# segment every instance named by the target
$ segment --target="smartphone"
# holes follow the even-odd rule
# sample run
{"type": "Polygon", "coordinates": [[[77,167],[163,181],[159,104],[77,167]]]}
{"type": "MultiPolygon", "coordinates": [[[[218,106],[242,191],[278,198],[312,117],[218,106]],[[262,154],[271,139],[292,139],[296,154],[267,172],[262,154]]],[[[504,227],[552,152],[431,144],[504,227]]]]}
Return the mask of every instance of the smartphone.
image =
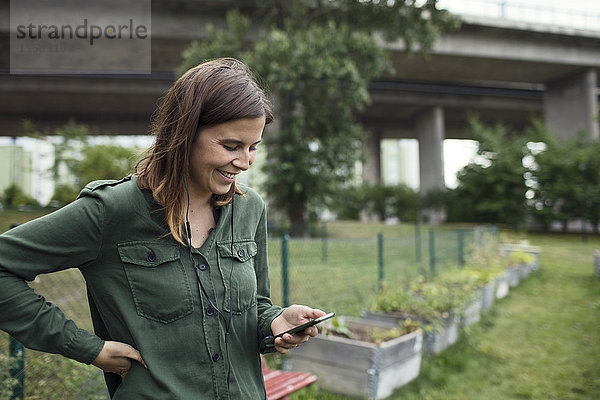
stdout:
{"type": "Polygon", "coordinates": [[[274,336],[274,338],[281,337],[285,334],[287,333],[292,335],[303,331],[307,328],[315,325],[322,322],[335,316],[334,312],[327,314],[323,316],[309,321],[301,325],[294,327],[287,331],[274,336]]]}
{"type": "Polygon", "coordinates": [[[284,332],[274,336],[269,336],[265,338],[261,344],[261,351],[265,352],[266,348],[270,348],[274,347],[274,342],[276,338],[281,337],[285,334],[289,334],[293,335],[303,331],[307,328],[315,325],[334,317],[336,313],[332,312],[320,317],[316,318],[298,326],[292,328],[284,332]]]}

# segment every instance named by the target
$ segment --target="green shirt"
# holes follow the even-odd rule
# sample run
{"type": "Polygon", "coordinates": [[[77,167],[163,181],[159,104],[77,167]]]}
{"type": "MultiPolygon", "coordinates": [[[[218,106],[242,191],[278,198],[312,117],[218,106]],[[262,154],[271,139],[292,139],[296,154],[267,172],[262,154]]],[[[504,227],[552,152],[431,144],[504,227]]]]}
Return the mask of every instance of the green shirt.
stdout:
{"type": "Polygon", "coordinates": [[[215,228],[201,248],[190,250],[169,236],[162,208],[154,201],[151,192],[139,189],[135,176],[118,181],[98,181],[86,186],[76,201],[46,216],[19,226],[0,236],[0,329],[5,330],[29,348],[63,355],[88,364],[97,357],[106,339],[128,343],[139,350],[149,369],[134,361],[125,383],[116,374],[107,374],[107,384],[114,400],[152,399],[257,399],[266,398],[259,357],[259,341],[271,333],[270,324],[282,309],[271,304],[267,252],[266,212],[264,202],[253,190],[244,187],[245,196],[235,196],[233,214],[231,204],[221,208],[215,228]],[[79,328],[56,307],[34,293],[26,284],[40,274],[66,269],[77,267],[85,278],[95,334],[79,328]],[[231,327],[228,341],[225,334],[225,321],[229,321],[231,310],[231,327]],[[202,295],[199,281],[207,292],[202,295]]]}

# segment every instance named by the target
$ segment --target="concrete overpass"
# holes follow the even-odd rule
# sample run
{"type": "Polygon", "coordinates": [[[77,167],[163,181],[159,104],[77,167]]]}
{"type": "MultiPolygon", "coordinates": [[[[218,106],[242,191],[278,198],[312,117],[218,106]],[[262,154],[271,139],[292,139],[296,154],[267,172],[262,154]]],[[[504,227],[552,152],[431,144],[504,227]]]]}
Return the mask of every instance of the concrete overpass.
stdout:
{"type": "Polygon", "coordinates": [[[442,140],[446,138],[467,138],[465,122],[468,115],[477,115],[485,122],[501,122],[518,129],[524,127],[532,117],[543,118],[548,127],[561,137],[568,138],[583,130],[591,140],[599,139],[598,118],[598,74],[600,70],[600,24],[597,31],[586,31],[496,19],[463,17],[464,23],[460,31],[442,35],[429,56],[404,55],[402,43],[385,43],[391,51],[395,71],[394,75],[371,83],[372,104],[361,117],[370,133],[365,174],[370,181],[381,181],[379,141],[385,138],[418,138],[420,151],[421,190],[443,186],[442,140]]]}
{"type": "MultiPolygon", "coordinates": [[[[421,190],[444,186],[443,173],[442,142],[444,138],[466,138],[465,123],[467,115],[476,114],[487,123],[500,121],[518,128],[524,126],[533,116],[544,118],[548,126],[564,138],[584,129],[590,139],[598,140],[598,74],[600,70],[600,31],[580,30],[497,19],[466,17],[460,31],[442,35],[429,56],[406,55],[401,41],[382,44],[390,49],[395,72],[371,83],[370,90],[374,102],[359,116],[368,131],[367,158],[364,173],[366,179],[375,182],[381,179],[380,140],[386,138],[417,138],[420,144],[421,176],[421,190]]],[[[176,2],[156,1],[152,2],[152,73],[148,75],[107,75],[55,76],[14,75],[8,74],[8,10],[1,10],[0,40],[1,66],[3,72],[0,76],[0,135],[20,136],[22,119],[29,118],[42,128],[61,126],[71,117],[98,130],[115,134],[144,134],[157,100],[174,80],[172,70],[179,64],[181,51],[193,40],[204,37],[207,22],[222,23],[226,8],[238,3],[234,0],[216,1],[199,1],[187,0],[176,2]]]]}

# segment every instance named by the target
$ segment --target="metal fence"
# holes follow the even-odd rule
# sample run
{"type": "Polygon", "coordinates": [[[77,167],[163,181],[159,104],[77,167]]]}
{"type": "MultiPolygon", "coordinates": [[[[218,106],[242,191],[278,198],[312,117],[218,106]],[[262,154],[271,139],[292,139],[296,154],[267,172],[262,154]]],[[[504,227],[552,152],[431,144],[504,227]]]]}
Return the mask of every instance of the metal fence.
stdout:
{"type": "MultiPolygon", "coordinates": [[[[382,285],[399,285],[420,274],[431,275],[449,267],[465,264],[469,254],[478,245],[478,238],[494,230],[490,228],[446,229],[433,229],[417,225],[401,234],[376,234],[372,237],[353,239],[328,238],[324,228],[322,239],[294,239],[285,234],[269,240],[269,256],[273,303],[285,305],[296,303],[305,304],[342,315],[356,316],[369,307],[373,297],[382,285]]],[[[4,332],[0,332],[0,400],[11,399],[54,399],[99,400],[108,398],[101,371],[57,355],[52,355],[24,349],[4,332]]],[[[82,328],[92,330],[84,281],[78,270],[74,269],[37,277],[30,285],[40,294],[57,305],[82,328]]]]}
{"type": "Polygon", "coordinates": [[[385,236],[381,233],[369,238],[353,239],[336,239],[324,237],[317,239],[291,239],[285,234],[278,240],[271,240],[269,246],[272,298],[275,303],[284,305],[295,304],[306,304],[345,315],[358,316],[364,308],[369,307],[372,299],[382,285],[399,285],[419,275],[433,275],[445,268],[464,265],[470,252],[477,244],[477,239],[489,232],[495,233],[495,228],[431,229],[416,225],[413,232],[400,235],[391,235],[385,236]]]}

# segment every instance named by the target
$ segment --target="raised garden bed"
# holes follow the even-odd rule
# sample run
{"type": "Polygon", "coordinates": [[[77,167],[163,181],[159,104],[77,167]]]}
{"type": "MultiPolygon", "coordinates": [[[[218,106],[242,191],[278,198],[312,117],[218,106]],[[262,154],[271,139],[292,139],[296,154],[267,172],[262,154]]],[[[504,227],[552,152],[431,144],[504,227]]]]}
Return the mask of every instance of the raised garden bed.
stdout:
{"type": "Polygon", "coordinates": [[[510,285],[509,283],[510,279],[508,271],[505,271],[503,274],[496,278],[495,285],[495,295],[496,299],[501,299],[507,296],[510,290],[510,285]]]}
{"type": "Polygon", "coordinates": [[[460,319],[454,314],[449,314],[444,317],[440,318],[436,321],[424,321],[415,316],[410,317],[401,312],[390,312],[366,311],[363,315],[363,319],[381,322],[389,324],[397,324],[408,319],[419,322],[423,328],[424,332],[424,354],[432,355],[439,354],[458,340],[460,319]]]}
{"type": "Polygon", "coordinates": [[[496,281],[490,281],[480,289],[481,291],[482,307],[482,311],[488,310],[493,307],[496,296],[496,281]]]}
{"type": "Polygon", "coordinates": [[[400,332],[399,325],[347,317],[339,317],[338,321],[352,333],[353,338],[344,337],[325,333],[334,326],[330,323],[324,324],[324,332],[297,349],[290,351],[285,363],[285,369],[297,371],[308,371],[318,377],[320,387],[326,390],[348,396],[363,397],[370,399],[382,399],[390,395],[394,389],[402,386],[416,378],[420,371],[423,338],[421,329],[394,337],[386,338],[388,332],[400,332]]]}
{"type": "Polygon", "coordinates": [[[483,305],[483,301],[482,296],[480,291],[479,294],[474,297],[467,305],[463,310],[461,317],[461,324],[464,326],[469,326],[479,322],[481,317],[481,313],[483,305]]]}

